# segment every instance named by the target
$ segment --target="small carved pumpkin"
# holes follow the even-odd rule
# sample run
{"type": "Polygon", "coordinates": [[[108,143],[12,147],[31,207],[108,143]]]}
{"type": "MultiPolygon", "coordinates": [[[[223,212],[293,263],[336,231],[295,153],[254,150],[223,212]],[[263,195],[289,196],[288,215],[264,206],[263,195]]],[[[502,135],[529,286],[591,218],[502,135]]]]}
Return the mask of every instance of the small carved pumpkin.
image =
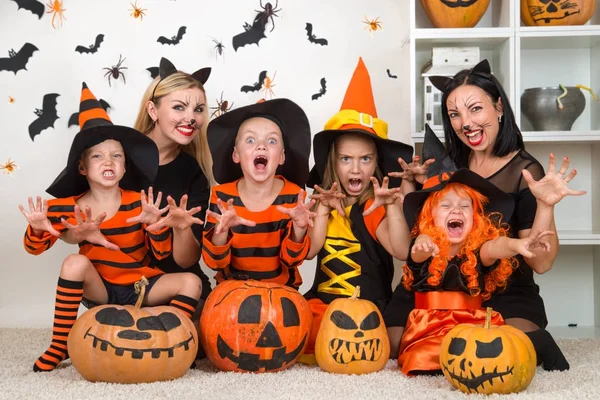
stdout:
{"type": "Polygon", "coordinates": [[[423,8],[428,17],[436,28],[470,28],[476,26],[485,13],[491,0],[420,0],[423,8]]]}
{"type": "Polygon", "coordinates": [[[441,344],[440,362],[443,373],[451,384],[458,389],[466,393],[479,393],[488,394],[497,393],[504,394],[522,391],[527,388],[534,376],[536,368],[536,354],[532,342],[523,332],[509,325],[497,326],[490,326],[492,309],[488,307],[485,325],[463,324],[458,325],[448,332],[441,344]]]}
{"type": "Polygon", "coordinates": [[[583,25],[592,17],[595,12],[596,6],[596,0],[521,0],[521,18],[526,25],[531,26],[552,26],[575,25],[583,25]]]}
{"type": "Polygon", "coordinates": [[[347,374],[364,374],[378,371],[384,368],[389,356],[390,346],[386,328],[381,314],[377,307],[372,302],[358,298],[360,288],[357,286],[352,297],[336,299],[330,303],[323,317],[315,343],[315,358],[321,369],[328,372],[347,374]]]}
{"type": "Polygon", "coordinates": [[[312,315],[308,303],[298,291],[292,288],[277,284],[252,280],[228,280],[218,284],[206,300],[200,320],[200,339],[209,359],[217,368],[227,371],[250,372],[272,372],[285,369],[294,364],[304,348],[309,337],[312,323],[312,315]]]}
{"type": "Polygon", "coordinates": [[[76,370],[88,381],[101,381],[115,383],[141,383],[175,379],[184,375],[194,361],[197,353],[198,339],[194,323],[186,316],[174,307],[166,306],[139,308],[146,289],[142,289],[138,301],[135,306],[106,305],[95,307],[87,311],[78,318],[69,334],[67,343],[69,355],[76,370]]]}

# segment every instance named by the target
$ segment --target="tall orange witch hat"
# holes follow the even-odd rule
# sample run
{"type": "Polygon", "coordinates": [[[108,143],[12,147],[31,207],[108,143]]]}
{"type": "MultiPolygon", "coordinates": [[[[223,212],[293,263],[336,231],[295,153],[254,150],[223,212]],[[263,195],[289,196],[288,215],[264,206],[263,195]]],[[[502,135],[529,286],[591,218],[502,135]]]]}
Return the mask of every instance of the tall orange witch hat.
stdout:
{"type": "Polygon", "coordinates": [[[132,128],[113,124],[108,115],[99,102],[84,82],[81,94],[79,120],[80,132],[74,137],[69,154],[66,167],[48,188],[47,193],[58,198],[77,196],[89,190],[89,185],[86,178],[79,173],[78,164],[81,156],[85,150],[107,140],[112,139],[120,142],[125,153],[127,163],[125,175],[122,179],[129,183],[127,189],[140,191],[146,185],[154,180],[159,167],[159,158],[157,146],[151,139],[142,133],[132,128]]]}
{"type": "MultiPolygon", "coordinates": [[[[310,172],[307,186],[312,187],[316,184],[321,184],[330,148],[337,138],[346,133],[360,134],[373,139],[377,146],[378,152],[378,165],[385,177],[389,172],[402,170],[396,159],[401,158],[408,162],[412,159],[413,147],[404,143],[388,139],[388,123],[378,118],[369,73],[361,57],[360,58],[347,89],[340,110],[325,125],[325,129],[315,135],[313,142],[315,165],[310,172]]],[[[399,181],[391,179],[390,186],[399,186],[399,181]]]]}

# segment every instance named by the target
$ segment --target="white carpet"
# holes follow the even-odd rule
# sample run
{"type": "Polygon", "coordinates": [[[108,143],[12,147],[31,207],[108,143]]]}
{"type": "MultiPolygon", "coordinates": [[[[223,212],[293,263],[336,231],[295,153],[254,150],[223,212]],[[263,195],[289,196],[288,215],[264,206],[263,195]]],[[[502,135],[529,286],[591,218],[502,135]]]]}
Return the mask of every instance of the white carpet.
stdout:
{"type": "MultiPolygon", "coordinates": [[[[175,381],[133,385],[122,385],[86,382],[77,372],[69,361],[63,362],[57,370],[50,373],[33,373],[31,369],[34,361],[48,346],[50,338],[50,329],[18,329],[0,328],[0,399],[138,399],[142,400],[170,398],[203,400],[210,399],[317,399],[452,399],[479,398],[484,396],[462,394],[451,387],[443,376],[407,378],[398,371],[395,362],[390,361],[384,371],[368,375],[356,376],[339,375],[322,372],[319,368],[296,365],[285,371],[271,374],[245,374],[217,372],[206,359],[199,363],[201,369],[188,371],[185,376],[175,381]]],[[[600,399],[600,340],[586,339],[562,339],[559,343],[571,365],[570,371],[548,373],[539,368],[533,381],[526,391],[518,394],[503,396],[495,395],[487,398],[526,399],[600,399]]]]}

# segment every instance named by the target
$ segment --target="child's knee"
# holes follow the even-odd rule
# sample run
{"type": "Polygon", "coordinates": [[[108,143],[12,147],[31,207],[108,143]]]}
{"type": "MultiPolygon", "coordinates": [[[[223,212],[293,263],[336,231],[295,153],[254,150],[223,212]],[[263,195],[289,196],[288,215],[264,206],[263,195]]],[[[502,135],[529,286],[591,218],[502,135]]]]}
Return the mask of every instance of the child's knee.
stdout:
{"type": "Polygon", "coordinates": [[[187,273],[183,273],[182,286],[188,291],[194,295],[193,297],[199,298],[201,294],[202,290],[202,282],[200,278],[196,274],[185,272],[187,273]]]}
{"type": "Polygon", "coordinates": [[[83,255],[77,254],[71,254],[66,257],[62,264],[61,269],[60,276],[72,280],[83,280],[85,275],[86,270],[92,265],[89,259],[83,255]]]}

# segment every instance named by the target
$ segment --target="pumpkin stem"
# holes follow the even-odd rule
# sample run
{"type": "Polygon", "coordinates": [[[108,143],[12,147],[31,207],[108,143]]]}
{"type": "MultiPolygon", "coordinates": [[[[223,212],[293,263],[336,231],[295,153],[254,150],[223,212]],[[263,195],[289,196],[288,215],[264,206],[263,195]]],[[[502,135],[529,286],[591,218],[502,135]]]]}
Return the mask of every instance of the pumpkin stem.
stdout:
{"type": "Polygon", "coordinates": [[[148,286],[148,280],[144,277],[146,276],[142,276],[142,278],[134,284],[135,294],[139,294],[135,306],[138,310],[141,307],[145,294],[147,284],[148,286]]]}
{"type": "Polygon", "coordinates": [[[356,286],[353,295],[351,297],[351,299],[357,300],[360,295],[360,286],[356,286]]]}
{"type": "Polygon", "coordinates": [[[484,328],[487,329],[489,329],[491,325],[492,311],[494,310],[490,307],[487,307],[486,310],[486,316],[484,328]]]}

